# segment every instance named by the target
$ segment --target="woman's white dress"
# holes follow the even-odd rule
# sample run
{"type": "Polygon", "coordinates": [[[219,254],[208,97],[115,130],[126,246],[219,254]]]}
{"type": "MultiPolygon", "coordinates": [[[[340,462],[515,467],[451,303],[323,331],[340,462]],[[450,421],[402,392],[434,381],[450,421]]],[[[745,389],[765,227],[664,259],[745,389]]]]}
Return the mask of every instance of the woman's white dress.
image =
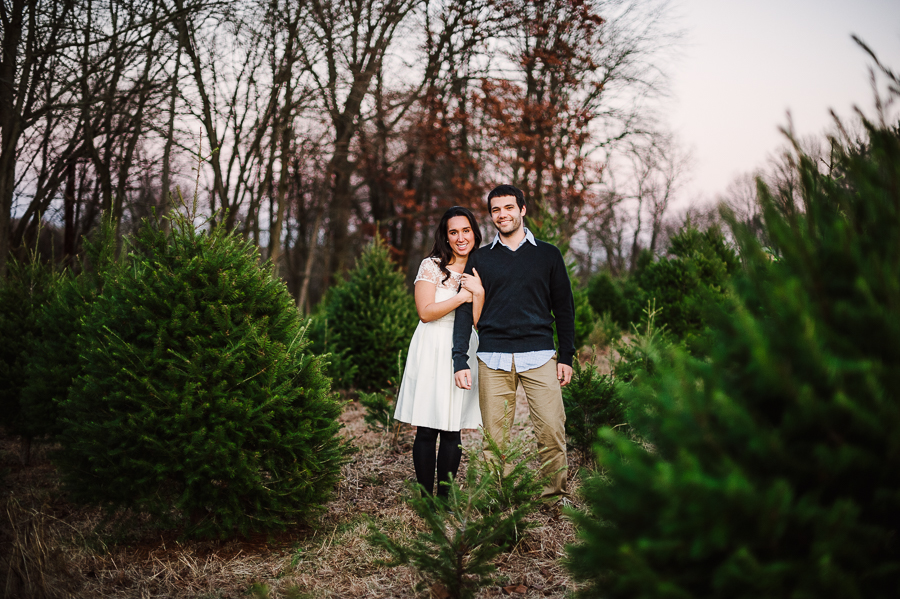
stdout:
{"type": "MultiPolygon", "coordinates": [[[[419,322],[411,341],[394,414],[395,419],[417,426],[423,426],[440,430],[453,431],[479,427],[482,423],[478,398],[476,353],[478,342],[477,334],[472,330],[469,347],[468,360],[473,377],[472,390],[458,389],[455,384],[452,356],[452,341],[455,313],[455,309],[443,317],[429,323],[419,322]]],[[[416,283],[423,280],[436,284],[435,302],[440,302],[451,298],[457,293],[462,275],[452,272],[446,282],[435,258],[426,258],[420,265],[416,278],[416,283]]]]}

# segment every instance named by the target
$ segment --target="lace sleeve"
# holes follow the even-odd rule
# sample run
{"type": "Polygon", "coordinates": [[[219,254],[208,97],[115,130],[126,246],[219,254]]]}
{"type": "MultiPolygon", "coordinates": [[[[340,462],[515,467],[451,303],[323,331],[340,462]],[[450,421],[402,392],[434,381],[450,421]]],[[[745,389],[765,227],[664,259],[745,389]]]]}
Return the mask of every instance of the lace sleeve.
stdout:
{"type": "Polygon", "coordinates": [[[436,286],[440,284],[442,278],[440,269],[435,261],[430,257],[423,260],[421,263],[414,282],[425,281],[435,284],[436,286]]]}

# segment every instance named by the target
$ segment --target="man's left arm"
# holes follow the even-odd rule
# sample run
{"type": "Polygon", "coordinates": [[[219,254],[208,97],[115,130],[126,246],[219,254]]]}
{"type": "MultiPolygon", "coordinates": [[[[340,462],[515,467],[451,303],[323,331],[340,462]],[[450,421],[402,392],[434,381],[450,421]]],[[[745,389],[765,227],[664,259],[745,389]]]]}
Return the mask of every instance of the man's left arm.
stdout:
{"type": "Polygon", "coordinates": [[[554,315],[559,345],[557,365],[558,379],[563,387],[570,382],[572,374],[572,364],[575,352],[574,342],[575,338],[575,307],[571,284],[562,254],[557,249],[556,256],[551,272],[550,288],[551,296],[551,308],[554,315]]]}

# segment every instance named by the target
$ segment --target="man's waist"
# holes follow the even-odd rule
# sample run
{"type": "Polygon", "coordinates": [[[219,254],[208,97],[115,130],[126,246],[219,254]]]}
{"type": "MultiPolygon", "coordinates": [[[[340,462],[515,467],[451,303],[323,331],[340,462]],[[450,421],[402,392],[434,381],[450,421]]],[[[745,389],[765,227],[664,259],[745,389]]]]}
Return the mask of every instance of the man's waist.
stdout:
{"type": "Polygon", "coordinates": [[[479,353],[507,353],[511,354],[540,351],[551,350],[555,349],[552,332],[548,335],[540,334],[534,334],[510,338],[492,335],[487,331],[483,331],[479,330],[479,353]]]}

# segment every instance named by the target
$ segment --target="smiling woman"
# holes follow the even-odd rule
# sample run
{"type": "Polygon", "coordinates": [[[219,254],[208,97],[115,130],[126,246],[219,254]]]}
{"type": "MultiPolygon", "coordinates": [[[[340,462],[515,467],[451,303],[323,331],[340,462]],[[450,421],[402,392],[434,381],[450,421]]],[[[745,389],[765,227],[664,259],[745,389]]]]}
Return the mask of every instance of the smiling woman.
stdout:
{"type": "MultiPolygon", "coordinates": [[[[435,241],[430,255],[422,261],[415,281],[415,300],[420,321],[411,342],[395,412],[395,419],[417,426],[413,457],[417,481],[427,495],[434,494],[435,471],[438,477],[438,496],[446,496],[448,486],[439,484],[455,477],[461,457],[460,432],[461,428],[476,428],[481,425],[477,384],[466,390],[457,388],[454,383],[452,361],[452,338],[455,309],[465,303],[472,302],[475,314],[479,313],[484,294],[478,277],[462,274],[470,253],[481,244],[482,237],[473,214],[467,208],[453,207],[444,214],[435,232],[435,241]],[[436,454],[437,438],[440,437],[440,447],[436,454]]],[[[471,333],[469,359],[474,368],[477,337],[473,329],[471,333]]]]}

